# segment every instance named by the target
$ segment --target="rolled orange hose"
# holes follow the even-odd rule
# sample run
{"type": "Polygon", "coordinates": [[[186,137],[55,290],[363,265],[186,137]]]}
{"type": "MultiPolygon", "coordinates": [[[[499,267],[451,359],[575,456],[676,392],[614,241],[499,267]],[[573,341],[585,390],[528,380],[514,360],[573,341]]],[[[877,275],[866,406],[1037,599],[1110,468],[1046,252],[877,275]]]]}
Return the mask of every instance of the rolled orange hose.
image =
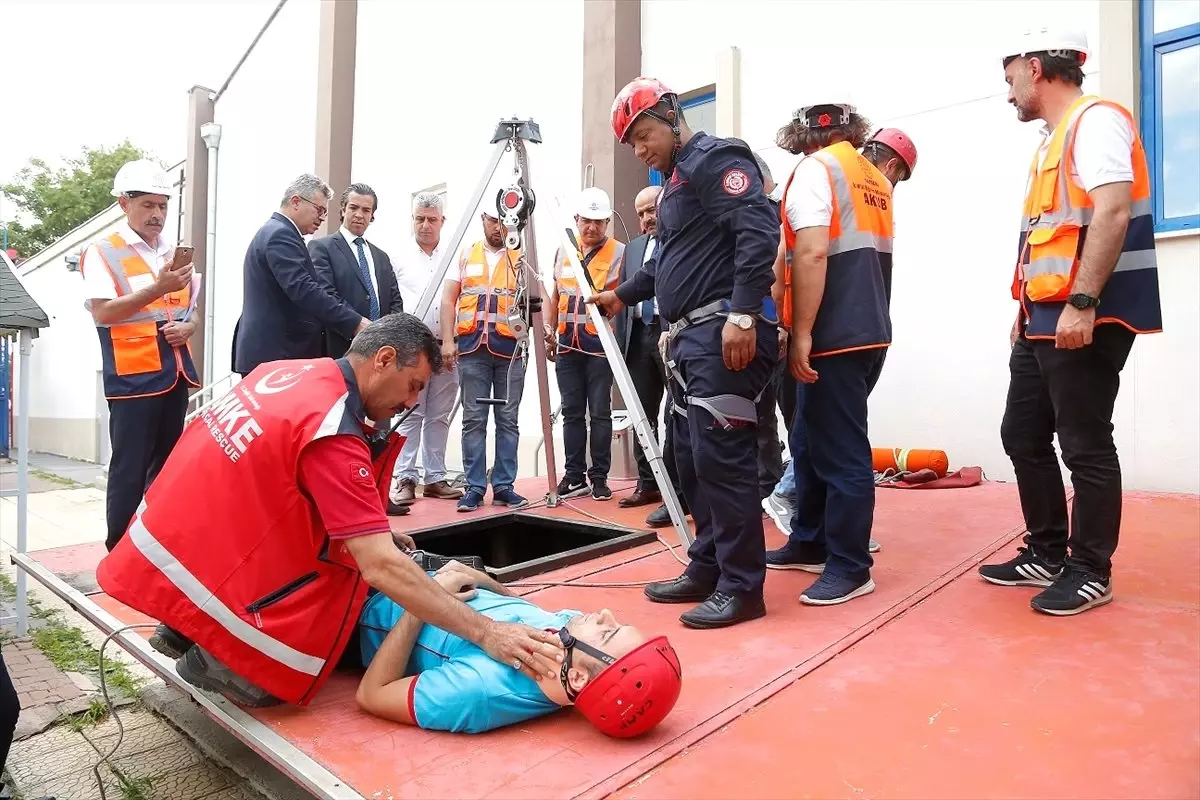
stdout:
{"type": "Polygon", "coordinates": [[[949,465],[947,453],[940,450],[893,448],[872,448],[872,465],[875,472],[883,472],[890,469],[902,472],[914,472],[924,469],[929,469],[935,472],[940,479],[947,474],[949,465]]]}

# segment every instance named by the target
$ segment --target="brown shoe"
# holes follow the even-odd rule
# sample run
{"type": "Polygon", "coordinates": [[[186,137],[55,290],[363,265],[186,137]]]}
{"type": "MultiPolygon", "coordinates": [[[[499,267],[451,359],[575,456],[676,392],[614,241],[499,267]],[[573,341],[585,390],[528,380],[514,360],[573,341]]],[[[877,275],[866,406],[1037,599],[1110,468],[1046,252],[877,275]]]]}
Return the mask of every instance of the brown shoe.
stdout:
{"type": "Polygon", "coordinates": [[[452,487],[447,480],[443,480],[430,484],[424,484],[422,492],[424,497],[437,499],[456,500],[462,498],[465,494],[464,489],[452,487]]]}
{"type": "Polygon", "coordinates": [[[415,490],[416,486],[415,481],[408,479],[404,479],[399,482],[390,499],[392,503],[402,506],[412,505],[415,501],[415,490]]]}
{"type": "Polygon", "coordinates": [[[661,492],[655,489],[641,490],[639,489],[629,496],[620,500],[618,506],[625,508],[632,508],[662,502],[661,492]]]}

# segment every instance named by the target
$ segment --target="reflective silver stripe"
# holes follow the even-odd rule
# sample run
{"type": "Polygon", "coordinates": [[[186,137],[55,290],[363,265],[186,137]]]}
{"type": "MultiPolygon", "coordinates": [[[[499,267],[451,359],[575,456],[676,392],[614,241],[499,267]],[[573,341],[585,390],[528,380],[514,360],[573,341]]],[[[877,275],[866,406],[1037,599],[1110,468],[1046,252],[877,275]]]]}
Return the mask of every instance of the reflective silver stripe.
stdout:
{"type": "Polygon", "coordinates": [[[485,295],[488,291],[488,287],[485,285],[471,285],[473,286],[466,287],[461,290],[460,294],[465,295],[485,295]]]}
{"type": "Polygon", "coordinates": [[[829,256],[861,249],[871,248],[879,252],[892,252],[892,241],[890,237],[880,236],[860,229],[851,194],[850,182],[840,162],[834,155],[826,151],[818,151],[812,155],[826,165],[832,178],[832,187],[837,201],[841,234],[836,237],[830,236],[828,251],[829,256]]]}
{"type": "Polygon", "coordinates": [[[1074,263],[1074,258],[1054,256],[1046,256],[1029,262],[1025,266],[1023,272],[1025,279],[1028,280],[1043,275],[1053,274],[1068,275],[1074,263]]]}
{"type": "Polygon", "coordinates": [[[1114,272],[1133,271],[1147,269],[1155,269],[1157,265],[1156,258],[1156,252],[1153,248],[1148,250],[1126,251],[1121,253],[1114,268],[1114,272]]]}
{"type": "Polygon", "coordinates": [[[152,564],[199,610],[240,641],[269,658],[289,668],[307,675],[318,676],[324,667],[326,660],[303,653],[272,637],[240,617],[213,594],[150,533],[142,520],[146,505],[144,499],[128,531],[130,540],[143,556],[152,564]]]}
{"type": "MultiPolygon", "coordinates": [[[[122,258],[139,257],[132,247],[115,248],[105,237],[95,243],[102,260],[106,263],[118,290],[118,296],[125,296],[134,293],[121,262],[122,258]]],[[[107,328],[145,322],[165,322],[170,320],[169,312],[164,309],[150,311],[140,310],[136,313],[117,322],[107,323],[95,323],[96,327],[107,328]]]]}

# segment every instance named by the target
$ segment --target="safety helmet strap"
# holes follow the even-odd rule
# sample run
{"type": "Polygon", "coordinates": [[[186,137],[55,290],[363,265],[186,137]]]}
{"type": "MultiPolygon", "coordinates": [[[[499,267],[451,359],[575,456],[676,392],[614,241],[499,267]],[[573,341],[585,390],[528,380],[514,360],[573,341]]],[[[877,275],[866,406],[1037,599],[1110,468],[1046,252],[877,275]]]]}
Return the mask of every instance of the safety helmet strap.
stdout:
{"type": "Polygon", "coordinates": [[[566,652],[560,671],[560,681],[568,698],[573,704],[579,694],[571,688],[569,680],[569,673],[573,660],[573,653],[576,648],[602,662],[607,666],[615,663],[616,659],[610,655],[574,637],[565,626],[556,632],[566,652]]]}

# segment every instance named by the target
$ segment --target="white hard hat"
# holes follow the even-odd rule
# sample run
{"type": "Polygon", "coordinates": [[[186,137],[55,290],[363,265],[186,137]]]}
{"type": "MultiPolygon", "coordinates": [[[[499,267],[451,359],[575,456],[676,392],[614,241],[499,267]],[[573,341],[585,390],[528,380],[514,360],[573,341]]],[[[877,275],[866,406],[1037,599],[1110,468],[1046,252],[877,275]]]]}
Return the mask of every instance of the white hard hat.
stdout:
{"type": "Polygon", "coordinates": [[[1012,57],[1022,57],[1030,53],[1047,52],[1052,55],[1062,55],[1068,52],[1075,52],[1080,54],[1079,64],[1085,63],[1090,54],[1085,31],[1079,26],[1070,24],[1058,25],[1049,24],[1026,29],[1001,55],[1002,60],[1012,57]]]}
{"type": "Polygon", "coordinates": [[[111,193],[115,198],[131,192],[139,192],[158,195],[170,196],[173,190],[167,176],[159,165],[149,160],[136,160],[125,163],[118,171],[115,177],[111,193]]]}
{"type": "Polygon", "coordinates": [[[610,199],[607,193],[601,187],[589,187],[581,192],[577,200],[576,209],[577,215],[585,219],[603,221],[610,219],[613,213],[610,199]]]}

